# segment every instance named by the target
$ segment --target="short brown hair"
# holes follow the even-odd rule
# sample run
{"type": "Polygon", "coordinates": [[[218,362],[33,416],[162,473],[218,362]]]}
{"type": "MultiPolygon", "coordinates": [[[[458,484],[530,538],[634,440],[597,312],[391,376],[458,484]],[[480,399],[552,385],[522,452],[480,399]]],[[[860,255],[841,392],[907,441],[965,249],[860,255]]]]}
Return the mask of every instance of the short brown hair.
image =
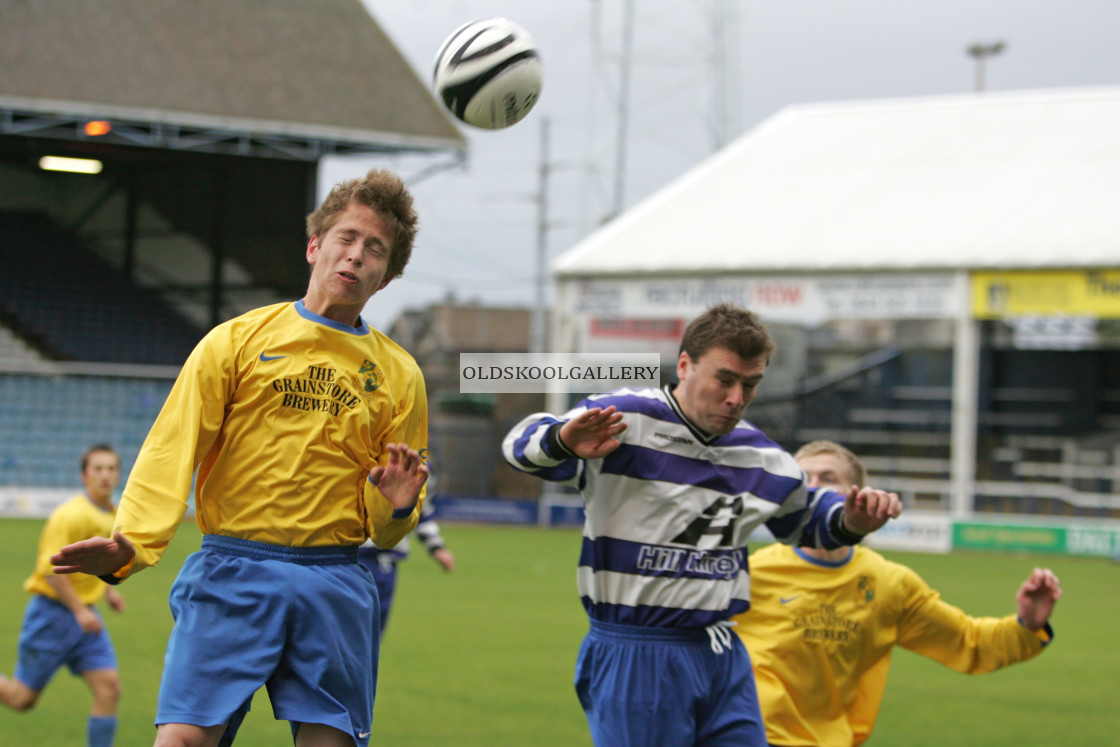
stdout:
{"type": "Polygon", "coordinates": [[[94,445],[88,448],[81,457],[80,462],[81,473],[84,474],[87,468],[90,456],[95,453],[109,453],[117,458],[118,466],[120,465],[120,458],[115,449],[107,443],[102,442],[94,445]]]}
{"type": "Polygon", "coordinates": [[[352,202],[370,207],[388,224],[393,236],[386,280],[400,277],[409,261],[417,231],[418,217],[413,206],[413,199],[400,177],[387,170],[371,169],[364,178],[345,181],[336,184],[320,206],[308,216],[306,222],[308,237],[324,236],[352,202]]]}
{"type": "Polygon", "coordinates": [[[824,454],[835,456],[847,467],[851,483],[860,487],[866,486],[867,480],[867,470],[862,461],[851,451],[845,447],[832,441],[824,440],[814,440],[803,445],[794,455],[795,461],[808,457],[824,454]]]}
{"type": "Polygon", "coordinates": [[[691,360],[696,361],[712,347],[724,347],[746,361],[761,355],[768,361],[777,347],[768,331],[756,314],[728,303],[718,303],[696,318],[688,325],[682,338],[680,352],[687,353],[691,360]]]}

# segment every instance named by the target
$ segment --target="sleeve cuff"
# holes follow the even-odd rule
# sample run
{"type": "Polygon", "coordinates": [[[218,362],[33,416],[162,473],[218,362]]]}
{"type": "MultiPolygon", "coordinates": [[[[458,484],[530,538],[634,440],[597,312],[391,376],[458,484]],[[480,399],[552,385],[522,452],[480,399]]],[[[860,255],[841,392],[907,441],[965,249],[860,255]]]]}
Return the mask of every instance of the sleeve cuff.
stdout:
{"type": "Polygon", "coordinates": [[[548,456],[554,459],[563,460],[579,457],[573,452],[561,441],[559,434],[564,422],[558,422],[549,426],[543,441],[543,446],[545,451],[548,456]]]}
{"type": "Polygon", "coordinates": [[[118,585],[129,576],[136,561],[136,554],[134,550],[132,556],[126,564],[113,573],[104,575],[98,576],[101,580],[108,584],[113,586],[118,585]]]}
{"type": "Polygon", "coordinates": [[[1017,616],[1017,620],[1020,625],[1039,640],[1044,648],[1054,640],[1054,632],[1052,627],[1049,622],[1044,623],[1043,627],[1032,631],[1025,625],[1021,617],[1017,616]]]}
{"type": "Polygon", "coordinates": [[[855,533],[847,529],[843,523],[844,510],[842,507],[832,512],[830,524],[830,534],[844,545],[853,545],[857,544],[863,539],[865,535],[855,533]]]}
{"type": "Polygon", "coordinates": [[[395,520],[408,518],[412,514],[416,507],[416,503],[413,503],[411,506],[403,508],[395,508],[392,513],[391,517],[395,520]]]}

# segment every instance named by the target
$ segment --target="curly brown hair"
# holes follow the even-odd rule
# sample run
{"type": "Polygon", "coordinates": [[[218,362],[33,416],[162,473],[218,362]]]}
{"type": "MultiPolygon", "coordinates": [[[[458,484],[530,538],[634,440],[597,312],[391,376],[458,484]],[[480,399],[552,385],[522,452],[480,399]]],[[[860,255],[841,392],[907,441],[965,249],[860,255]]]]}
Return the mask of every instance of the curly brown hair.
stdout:
{"type": "Polygon", "coordinates": [[[401,276],[410,259],[417,231],[418,217],[413,205],[413,199],[400,177],[388,170],[372,169],[361,179],[356,178],[336,184],[319,207],[307,217],[306,223],[308,238],[326,234],[350,204],[355,202],[369,207],[387,222],[393,237],[386,280],[401,276]]]}

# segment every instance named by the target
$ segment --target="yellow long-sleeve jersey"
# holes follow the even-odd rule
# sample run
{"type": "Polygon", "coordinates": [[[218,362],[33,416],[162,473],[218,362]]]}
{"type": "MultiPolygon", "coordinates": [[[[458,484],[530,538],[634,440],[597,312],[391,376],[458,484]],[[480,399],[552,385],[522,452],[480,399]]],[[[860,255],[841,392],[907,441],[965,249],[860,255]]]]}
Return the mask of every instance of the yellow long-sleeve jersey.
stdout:
{"type": "Polygon", "coordinates": [[[753,663],[762,713],[769,744],[832,747],[859,745],[871,734],[883,696],[893,647],[897,644],[962,673],[983,674],[1036,656],[1049,641],[1049,627],[1037,634],[1019,624],[1015,615],[1001,618],[975,618],[948,604],[913,571],[863,546],[856,546],[847,562],[831,563],[812,558],[788,546],[773,544],[750,555],[752,609],[734,618],[753,663]]]}
{"type": "MultiPolygon", "coordinates": [[[[24,583],[24,590],[58,600],[58,594],[47,580],[55,575],[50,559],[60,548],[72,543],[98,536],[110,536],[114,522],[114,511],[112,507],[104,508],[96,504],[85,494],[81,493],[74,496],[54,509],[45,524],[40,537],[37,558],[34,570],[24,583]]],[[[96,576],[79,573],[67,576],[77,596],[84,604],[91,605],[98,602],[104,595],[108,585],[96,576]]]]}
{"type": "Polygon", "coordinates": [[[412,357],[383,334],[364,325],[356,329],[311,313],[298,301],[259,308],[213,328],[189,356],[139,453],[118,507],[116,528],[137,547],[133,562],[115,574],[120,578],[157,562],[184,516],[195,469],[195,510],[201,531],[289,547],[360,545],[369,535],[381,546],[392,547],[416,525],[424,495],[408,516],[401,516],[367,479],[372,467],[388,462],[387,443],[404,443],[427,457],[427,401],[422,374],[412,357]]]}

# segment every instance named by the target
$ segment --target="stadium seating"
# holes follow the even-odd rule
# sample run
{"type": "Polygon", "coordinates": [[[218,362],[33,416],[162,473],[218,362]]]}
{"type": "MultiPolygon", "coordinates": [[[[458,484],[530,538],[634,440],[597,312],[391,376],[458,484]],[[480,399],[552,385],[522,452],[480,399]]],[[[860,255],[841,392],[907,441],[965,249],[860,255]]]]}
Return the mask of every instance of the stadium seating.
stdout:
{"type": "Polygon", "coordinates": [[[131,468],[144,438],[171,388],[172,380],[73,376],[42,376],[27,374],[0,374],[0,482],[0,486],[37,487],[73,487],[80,490],[79,463],[81,454],[93,443],[107,442],[120,452],[124,475],[131,468]]]}
{"type": "Polygon", "coordinates": [[[39,214],[0,212],[0,231],[5,238],[5,261],[0,264],[0,315],[23,336],[53,358],[71,361],[180,365],[204,333],[167,306],[157,294],[134,283],[83,245],[79,237],[39,214]]]}

